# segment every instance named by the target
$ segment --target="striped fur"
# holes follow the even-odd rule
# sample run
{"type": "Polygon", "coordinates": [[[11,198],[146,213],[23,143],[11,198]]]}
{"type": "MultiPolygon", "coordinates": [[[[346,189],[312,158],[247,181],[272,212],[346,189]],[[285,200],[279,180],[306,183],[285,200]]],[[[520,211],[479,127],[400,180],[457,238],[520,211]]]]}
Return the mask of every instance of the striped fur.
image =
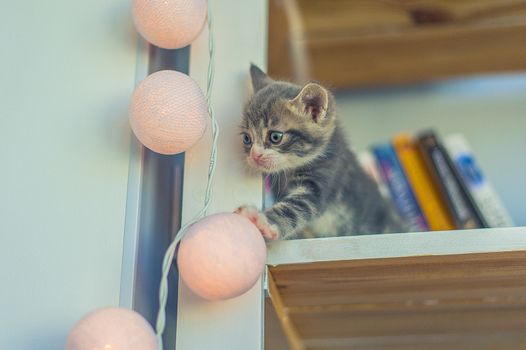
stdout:
{"type": "Polygon", "coordinates": [[[252,65],[251,74],[255,93],[245,108],[241,128],[245,141],[250,140],[244,147],[248,164],[253,168],[270,176],[276,202],[263,213],[259,221],[260,231],[271,232],[278,231],[276,235],[283,239],[392,232],[402,232],[403,228],[391,206],[382,198],[374,181],[363,171],[343,136],[336,117],[333,97],[326,89],[317,84],[310,83],[303,87],[284,82],[273,81],[258,68],[252,65]],[[282,140],[277,144],[272,142],[269,136],[273,131],[283,133],[282,140]],[[253,154],[261,154],[262,163],[256,163],[253,154]]]}

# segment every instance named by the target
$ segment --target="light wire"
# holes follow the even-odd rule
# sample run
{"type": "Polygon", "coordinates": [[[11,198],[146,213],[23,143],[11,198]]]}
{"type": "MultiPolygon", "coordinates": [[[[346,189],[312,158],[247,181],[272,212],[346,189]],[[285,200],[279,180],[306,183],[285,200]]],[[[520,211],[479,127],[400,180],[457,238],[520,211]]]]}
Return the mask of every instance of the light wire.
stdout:
{"type": "Polygon", "coordinates": [[[175,252],[178,244],[185,235],[188,228],[205,216],[210,205],[212,194],[212,184],[217,162],[217,148],[219,129],[217,121],[214,116],[211,99],[214,80],[214,43],[212,31],[212,20],[209,6],[207,19],[208,27],[208,45],[209,59],[207,77],[206,100],[208,107],[208,112],[211,123],[212,131],[212,144],[209,163],[208,174],[204,203],[202,208],[189,222],[182,226],[167,249],[165,253],[162,265],[162,273],[159,290],[159,306],[156,323],[156,333],[160,350],[163,349],[162,335],[165,329],[166,315],[166,307],[168,295],[168,276],[174,260],[175,252]]]}

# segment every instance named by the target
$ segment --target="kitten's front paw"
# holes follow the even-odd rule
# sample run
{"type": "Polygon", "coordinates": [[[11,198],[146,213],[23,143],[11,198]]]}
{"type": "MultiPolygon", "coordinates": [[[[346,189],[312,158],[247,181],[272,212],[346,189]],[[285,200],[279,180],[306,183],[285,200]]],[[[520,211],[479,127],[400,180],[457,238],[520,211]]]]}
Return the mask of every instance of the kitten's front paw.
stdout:
{"type": "Polygon", "coordinates": [[[247,218],[259,229],[265,239],[274,240],[278,239],[280,235],[277,226],[269,223],[265,215],[256,208],[251,206],[241,206],[234,212],[247,218]]]}

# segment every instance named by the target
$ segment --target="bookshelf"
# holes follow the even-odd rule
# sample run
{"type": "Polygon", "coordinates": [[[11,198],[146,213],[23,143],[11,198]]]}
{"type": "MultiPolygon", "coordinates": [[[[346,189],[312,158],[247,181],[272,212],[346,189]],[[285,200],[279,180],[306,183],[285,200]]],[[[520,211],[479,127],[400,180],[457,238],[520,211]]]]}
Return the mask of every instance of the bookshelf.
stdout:
{"type": "Polygon", "coordinates": [[[526,190],[522,175],[526,170],[526,158],[521,154],[526,147],[526,139],[523,134],[526,129],[526,106],[523,101],[526,97],[526,76],[525,72],[518,74],[496,74],[415,85],[376,89],[352,90],[336,93],[336,103],[341,124],[354,150],[359,153],[375,144],[392,141],[393,136],[401,132],[417,133],[432,128],[443,138],[456,133],[462,133],[472,146],[475,157],[487,178],[492,182],[514,220],[516,225],[526,226],[526,213],[523,209],[523,200],[526,196],[526,190]]]}
{"type": "Polygon", "coordinates": [[[526,46],[522,45],[526,32],[526,0],[458,0],[370,0],[269,0],[268,70],[272,76],[300,83],[315,79],[334,90],[341,124],[357,154],[376,143],[388,142],[399,132],[417,133],[432,127],[441,137],[460,132],[466,136],[484,173],[495,186],[518,227],[506,228],[338,237],[274,242],[270,244],[266,279],[266,349],[316,350],[499,349],[526,349],[526,214],[522,206],[526,193],[522,175],[526,170],[525,148],[526,46]]]}
{"type": "Polygon", "coordinates": [[[269,71],[273,76],[299,81],[312,79],[323,82],[339,89],[369,86],[380,86],[427,81],[469,74],[522,70],[526,68],[526,46],[518,44],[526,34],[526,0],[495,1],[491,0],[418,0],[414,1],[394,0],[269,0],[269,42],[268,53],[269,71]]]}
{"type": "Polygon", "coordinates": [[[316,239],[281,241],[269,244],[267,288],[270,299],[266,306],[267,317],[280,323],[281,327],[267,325],[266,349],[319,350],[362,349],[522,349],[526,343],[526,228],[494,229],[356,236],[316,239]]]}
{"type": "MultiPolygon", "coordinates": [[[[269,245],[268,273],[266,309],[266,349],[342,350],[445,349],[524,349],[526,345],[526,227],[358,236],[275,242],[269,245]]],[[[526,141],[522,137],[524,108],[522,96],[526,90],[526,76],[513,76],[496,76],[446,82],[431,85],[362,91],[350,91],[337,94],[342,124],[355,148],[362,149],[378,141],[386,141],[399,131],[416,131],[432,126],[443,135],[460,131],[466,134],[475,147],[475,153],[488,177],[493,181],[518,225],[525,226],[522,199],[526,194],[521,178],[526,168],[526,160],[521,154],[526,141]]]]}

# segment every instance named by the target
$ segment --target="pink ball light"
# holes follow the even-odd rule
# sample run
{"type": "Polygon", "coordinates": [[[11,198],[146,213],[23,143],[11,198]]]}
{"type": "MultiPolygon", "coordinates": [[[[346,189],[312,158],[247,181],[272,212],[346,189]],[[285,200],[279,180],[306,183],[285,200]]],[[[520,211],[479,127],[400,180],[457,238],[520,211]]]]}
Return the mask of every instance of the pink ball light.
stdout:
{"type": "Polygon", "coordinates": [[[135,25],[140,34],[149,42],[159,47],[167,49],[174,49],[183,47],[189,45],[200,33],[204,25],[207,15],[207,0],[134,0],[132,12],[135,25]]]}
{"type": "Polygon", "coordinates": [[[136,88],[133,94],[129,109],[129,118],[132,129],[139,140],[148,148],[158,153],[165,154],[175,154],[186,151],[198,141],[205,132],[208,115],[207,104],[204,96],[196,82],[188,76],[179,72],[168,70],[164,70],[152,74],[142,81],[136,88]]]}
{"type": "Polygon", "coordinates": [[[87,315],[78,322],[69,334],[66,344],[65,350],[158,350],[158,344],[156,336],[150,324],[139,314],[131,310],[121,308],[111,307],[96,310],[87,315]]]}
{"type": "Polygon", "coordinates": [[[190,227],[181,242],[178,253],[177,260],[180,276],[188,287],[196,294],[207,300],[223,300],[239,296],[252,288],[259,278],[264,268],[266,260],[266,245],[260,232],[248,219],[240,215],[231,213],[220,213],[206,217],[190,227]]]}

